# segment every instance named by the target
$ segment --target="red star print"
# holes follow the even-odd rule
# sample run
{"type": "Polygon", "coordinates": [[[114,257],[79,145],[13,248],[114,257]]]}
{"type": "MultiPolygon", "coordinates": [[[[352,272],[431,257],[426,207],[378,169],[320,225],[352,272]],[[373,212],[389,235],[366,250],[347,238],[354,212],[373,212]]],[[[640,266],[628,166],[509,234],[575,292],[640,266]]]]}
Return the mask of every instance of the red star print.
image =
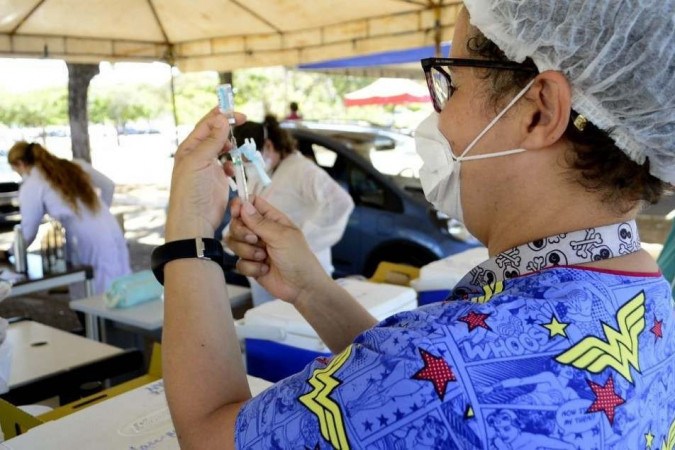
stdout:
{"type": "Polygon", "coordinates": [[[441,357],[437,357],[426,351],[420,348],[420,353],[424,362],[424,367],[414,374],[412,378],[419,380],[431,381],[437,394],[441,400],[443,400],[447,386],[450,381],[456,381],[456,378],[447,362],[441,357]]]}
{"type": "Polygon", "coordinates": [[[316,360],[317,362],[323,365],[327,365],[330,363],[331,359],[331,358],[323,356],[320,356],[316,358],[316,360]]]}
{"type": "Polygon", "coordinates": [[[615,414],[615,408],[624,403],[625,403],[625,400],[615,393],[613,379],[610,375],[604,386],[602,386],[588,379],[589,386],[597,397],[586,412],[588,413],[601,411],[605,413],[612,426],[615,414]]]}
{"type": "Polygon", "coordinates": [[[654,316],[654,324],[650,331],[655,335],[655,339],[658,340],[658,339],[663,337],[662,334],[662,320],[660,321],[656,319],[656,316],[654,316]]]}
{"type": "Polygon", "coordinates": [[[484,321],[491,315],[489,314],[478,313],[471,311],[466,315],[459,318],[459,320],[466,323],[469,327],[469,331],[473,330],[479,326],[488,330],[492,330],[484,321]]]}

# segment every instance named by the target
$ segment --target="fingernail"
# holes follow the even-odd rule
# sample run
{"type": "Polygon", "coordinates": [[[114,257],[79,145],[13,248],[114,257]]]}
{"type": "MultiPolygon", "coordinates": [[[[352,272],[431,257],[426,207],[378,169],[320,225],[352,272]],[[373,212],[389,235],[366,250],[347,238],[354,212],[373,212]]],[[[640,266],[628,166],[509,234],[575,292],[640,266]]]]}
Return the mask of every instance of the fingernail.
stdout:
{"type": "Polygon", "coordinates": [[[268,265],[264,264],[262,265],[261,266],[261,272],[263,275],[268,273],[270,268],[269,267],[268,265]]]}
{"type": "Polygon", "coordinates": [[[265,252],[261,250],[256,250],[254,253],[254,258],[260,260],[264,259],[265,257],[265,252]]]}
{"type": "Polygon", "coordinates": [[[252,215],[256,213],[256,210],[253,205],[249,202],[245,202],[243,205],[243,210],[246,215],[252,215]]]}
{"type": "Polygon", "coordinates": [[[247,234],[244,239],[249,243],[253,244],[257,243],[258,239],[256,235],[251,234],[247,234]]]}

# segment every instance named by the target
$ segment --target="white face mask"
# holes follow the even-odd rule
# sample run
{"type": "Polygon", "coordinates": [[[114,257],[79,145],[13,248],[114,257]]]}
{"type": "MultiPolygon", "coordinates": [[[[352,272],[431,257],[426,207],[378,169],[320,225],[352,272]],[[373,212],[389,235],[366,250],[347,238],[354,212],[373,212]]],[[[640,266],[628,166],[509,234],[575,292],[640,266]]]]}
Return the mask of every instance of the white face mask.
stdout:
{"type": "Polygon", "coordinates": [[[268,156],[263,156],[264,165],[265,171],[269,174],[271,174],[273,170],[274,166],[274,161],[268,156]]]}
{"type": "Polygon", "coordinates": [[[448,141],[439,130],[438,126],[439,114],[434,112],[420,123],[415,133],[416,150],[424,162],[420,170],[420,179],[426,199],[438,210],[457,220],[464,221],[461,202],[460,185],[460,174],[461,162],[476,159],[484,159],[509,155],[523,152],[527,150],[522,148],[473,156],[465,156],[476,144],[529,89],[535,80],[532,80],[526,87],[517,94],[514,98],[483,130],[466,148],[460,156],[455,156],[448,141]]]}
{"type": "Polygon", "coordinates": [[[274,171],[279,163],[280,159],[280,156],[273,148],[271,141],[266,141],[261,152],[265,167],[266,172],[271,175],[274,171]]]}

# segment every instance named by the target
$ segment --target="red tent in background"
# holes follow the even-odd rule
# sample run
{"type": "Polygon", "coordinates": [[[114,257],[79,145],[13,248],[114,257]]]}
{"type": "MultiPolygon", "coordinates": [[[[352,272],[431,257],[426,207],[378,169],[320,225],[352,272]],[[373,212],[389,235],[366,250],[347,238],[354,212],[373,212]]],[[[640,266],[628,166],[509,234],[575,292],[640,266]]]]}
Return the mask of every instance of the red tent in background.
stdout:
{"type": "Polygon", "coordinates": [[[381,78],[367,86],[358,90],[345,95],[344,102],[345,106],[383,105],[389,104],[421,103],[430,101],[429,91],[426,85],[412,80],[397,78],[381,78]]]}

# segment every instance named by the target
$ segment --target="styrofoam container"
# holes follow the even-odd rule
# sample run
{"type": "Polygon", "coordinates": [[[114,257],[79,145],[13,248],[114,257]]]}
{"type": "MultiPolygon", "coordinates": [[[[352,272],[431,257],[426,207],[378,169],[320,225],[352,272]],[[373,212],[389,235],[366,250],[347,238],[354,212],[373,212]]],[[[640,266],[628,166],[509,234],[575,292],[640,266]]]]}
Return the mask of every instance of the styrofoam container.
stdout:
{"type": "Polygon", "coordinates": [[[429,263],[421,268],[419,277],[410,283],[413,288],[418,292],[431,291],[452,290],[459,281],[472,269],[489,258],[488,252],[485,247],[478,247],[429,263]]]}
{"type": "MultiPolygon", "coordinates": [[[[319,352],[328,352],[328,349],[311,326],[291,304],[278,300],[274,300],[251,309],[246,312],[243,320],[237,322],[237,332],[240,337],[264,339],[271,340],[296,347],[319,352]]],[[[416,292],[412,288],[395,285],[376,283],[347,278],[336,281],[344,288],[367,310],[378,320],[383,320],[392,315],[399,312],[414,309],[417,305],[416,292]]]]}

